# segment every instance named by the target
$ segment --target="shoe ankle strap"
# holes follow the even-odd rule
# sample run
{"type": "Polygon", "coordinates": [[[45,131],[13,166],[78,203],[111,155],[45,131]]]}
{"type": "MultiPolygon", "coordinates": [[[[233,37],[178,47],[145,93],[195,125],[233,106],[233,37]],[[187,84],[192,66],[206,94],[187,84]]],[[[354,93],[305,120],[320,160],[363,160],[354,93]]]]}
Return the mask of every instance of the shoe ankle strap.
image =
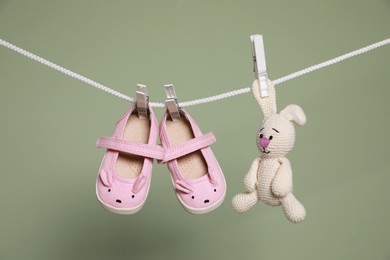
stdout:
{"type": "Polygon", "coordinates": [[[164,150],[161,146],[138,143],[133,142],[124,140],[118,138],[110,137],[101,137],[97,140],[96,147],[108,149],[120,152],[128,153],[145,157],[155,159],[162,160],[164,157],[164,150]]]}
{"type": "Polygon", "coordinates": [[[128,153],[158,160],[159,163],[165,163],[196,151],[207,147],[216,142],[216,138],[212,132],[202,136],[196,137],[181,144],[167,148],[162,147],[157,145],[152,145],[132,142],[112,137],[101,137],[97,140],[96,147],[108,149],[120,152],[128,153]]]}
{"type": "Polygon", "coordinates": [[[210,132],[205,135],[199,136],[185,142],[181,144],[167,148],[165,148],[164,154],[162,159],[157,162],[161,163],[165,163],[196,151],[207,147],[216,142],[216,139],[213,133],[210,132]]]}

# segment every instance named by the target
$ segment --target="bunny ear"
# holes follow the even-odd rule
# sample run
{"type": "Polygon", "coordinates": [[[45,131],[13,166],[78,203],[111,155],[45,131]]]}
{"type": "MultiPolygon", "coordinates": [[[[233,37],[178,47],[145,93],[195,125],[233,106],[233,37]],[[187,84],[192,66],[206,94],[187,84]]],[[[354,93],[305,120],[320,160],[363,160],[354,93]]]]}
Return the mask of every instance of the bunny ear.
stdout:
{"type": "Polygon", "coordinates": [[[145,184],[146,182],[146,178],[143,174],[142,176],[138,177],[136,181],[134,183],[132,190],[134,193],[138,193],[145,184]]]}
{"type": "Polygon", "coordinates": [[[274,114],[276,114],[276,106],[275,93],[275,89],[273,84],[271,80],[268,79],[267,82],[268,88],[268,92],[269,96],[267,97],[261,97],[260,94],[260,88],[258,80],[256,79],[253,83],[252,88],[252,92],[263,113],[264,117],[266,118],[274,114]]]}
{"type": "Polygon", "coordinates": [[[182,181],[178,180],[175,183],[175,187],[177,190],[182,192],[186,194],[192,193],[194,191],[192,187],[188,184],[182,181]]]}
{"type": "Polygon", "coordinates": [[[292,104],[287,106],[280,112],[280,115],[284,117],[290,121],[297,123],[299,125],[304,125],[306,122],[306,117],[304,112],[300,106],[292,104]]]}
{"type": "Polygon", "coordinates": [[[111,173],[106,171],[106,170],[103,169],[101,170],[99,175],[102,182],[106,187],[111,187],[112,185],[112,177],[111,173]]]}

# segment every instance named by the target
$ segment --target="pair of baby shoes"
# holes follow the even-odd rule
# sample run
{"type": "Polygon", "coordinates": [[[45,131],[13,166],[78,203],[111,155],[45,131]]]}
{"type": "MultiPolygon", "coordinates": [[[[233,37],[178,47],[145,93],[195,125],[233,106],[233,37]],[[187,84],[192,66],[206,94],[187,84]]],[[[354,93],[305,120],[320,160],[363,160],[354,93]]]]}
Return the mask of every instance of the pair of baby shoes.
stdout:
{"type": "Polygon", "coordinates": [[[146,201],[150,186],[154,159],[161,163],[166,163],[171,174],[172,183],[179,201],[186,211],[195,214],[207,213],[218,207],[224,199],[226,191],[226,185],[223,173],[210,147],[216,140],[212,133],[203,135],[195,121],[184,109],[180,109],[181,119],[174,122],[167,111],[163,116],[160,126],[160,134],[158,130],[158,122],[152,109],[148,108],[148,117],[144,119],[139,118],[135,103],[120,119],[116,124],[116,128],[112,137],[100,137],[97,142],[97,147],[107,149],[100,168],[96,184],[96,192],[98,199],[105,208],[115,213],[127,215],[136,213],[140,210],[146,201]],[[159,133],[162,146],[157,144],[159,133]]]}

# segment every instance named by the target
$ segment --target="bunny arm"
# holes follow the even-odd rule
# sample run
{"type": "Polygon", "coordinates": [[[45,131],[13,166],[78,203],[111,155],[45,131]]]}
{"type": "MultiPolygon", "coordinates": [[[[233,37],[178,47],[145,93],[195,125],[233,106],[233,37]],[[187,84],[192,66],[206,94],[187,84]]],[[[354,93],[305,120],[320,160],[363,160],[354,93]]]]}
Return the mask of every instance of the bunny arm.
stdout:
{"type": "Polygon", "coordinates": [[[260,163],[260,156],[253,161],[251,166],[250,169],[246,175],[244,179],[244,188],[246,192],[252,192],[256,189],[257,177],[258,168],[260,163]]]}
{"type": "Polygon", "coordinates": [[[284,157],[278,159],[279,163],[281,164],[278,169],[272,182],[272,184],[271,189],[273,194],[277,197],[284,197],[289,193],[292,191],[292,171],[290,163],[288,159],[284,157]]]}

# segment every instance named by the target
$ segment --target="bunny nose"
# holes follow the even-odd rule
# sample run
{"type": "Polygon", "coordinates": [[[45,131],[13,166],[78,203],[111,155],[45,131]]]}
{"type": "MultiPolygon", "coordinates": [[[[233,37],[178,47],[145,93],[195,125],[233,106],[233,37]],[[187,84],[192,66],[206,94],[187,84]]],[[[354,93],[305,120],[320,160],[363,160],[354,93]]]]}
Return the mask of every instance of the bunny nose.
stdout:
{"type": "Polygon", "coordinates": [[[260,146],[264,148],[267,148],[270,142],[271,141],[267,138],[261,138],[260,141],[260,146]]]}

